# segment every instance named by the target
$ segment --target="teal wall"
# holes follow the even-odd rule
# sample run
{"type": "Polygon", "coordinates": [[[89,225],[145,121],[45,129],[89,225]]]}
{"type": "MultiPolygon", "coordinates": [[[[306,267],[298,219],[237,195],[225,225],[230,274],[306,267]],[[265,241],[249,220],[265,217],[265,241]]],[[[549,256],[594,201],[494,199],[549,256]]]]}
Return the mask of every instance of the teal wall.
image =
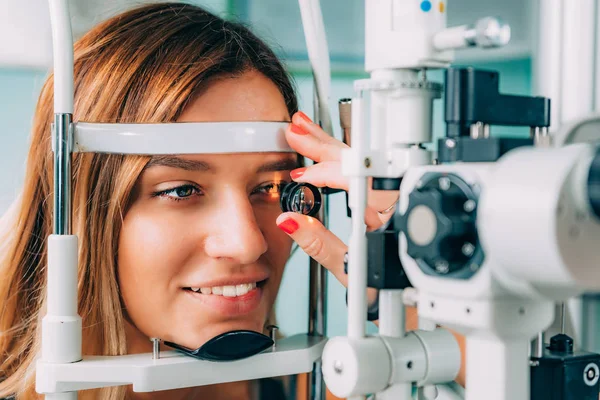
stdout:
{"type": "Polygon", "coordinates": [[[0,122],[0,166],[0,215],[12,201],[22,181],[28,145],[28,138],[33,116],[33,113],[39,92],[45,78],[45,72],[10,69],[0,69],[0,122]]]}
{"type": "MultiPolygon", "coordinates": [[[[38,71],[0,69],[0,118],[2,122],[0,130],[0,214],[6,209],[19,189],[22,180],[28,144],[28,138],[35,103],[46,73],[38,71]]],[[[277,306],[278,319],[282,332],[287,335],[307,331],[308,277],[308,257],[301,251],[297,251],[289,262],[284,278],[277,306]]],[[[529,59],[521,59],[489,64],[480,63],[474,66],[499,71],[501,75],[500,87],[503,92],[517,94],[531,94],[531,63],[529,59]]],[[[328,335],[333,336],[345,334],[347,322],[345,300],[345,290],[334,278],[330,276],[328,292],[328,335]]],[[[353,80],[363,76],[346,73],[334,73],[332,81],[332,95],[330,105],[337,137],[339,137],[337,102],[339,98],[351,96],[353,80]]],[[[345,214],[345,199],[342,193],[331,197],[331,230],[346,242],[350,231],[350,221],[345,214]]],[[[308,114],[312,116],[312,76],[306,71],[292,70],[300,99],[300,108],[308,114]]],[[[437,100],[434,111],[434,133],[436,137],[443,136],[444,130],[442,100],[437,100]]],[[[221,11],[225,14],[234,13],[232,9],[237,0],[210,0],[210,6],[217,11],[221,11]]],[[[526,131],[507,128],[492,128],[492,133],[505,134],[520,134],[527,135],[526,131]]],[[[442,82],[441,71],[430,73],[430,79],[442,82]]],[[[371,331],[375,329],[372,324],[368,324],[371,331]]]]}

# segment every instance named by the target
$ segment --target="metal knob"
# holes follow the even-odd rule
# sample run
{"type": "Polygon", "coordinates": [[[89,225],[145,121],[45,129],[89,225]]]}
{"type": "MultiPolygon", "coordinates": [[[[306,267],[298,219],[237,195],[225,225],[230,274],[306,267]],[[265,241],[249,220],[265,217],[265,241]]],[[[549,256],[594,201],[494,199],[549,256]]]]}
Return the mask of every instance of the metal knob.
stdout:
{"type": "Polygon", "coordinates": [[[511,31],[510,26],[502,21],[501,19],[493,17],[486,17],[478,20],[475,24],[475,26],[465,32],[465,37],[470,45],[485,48],[491,48],[502,47],[509,43],[511,36],[511,31]]]}
{"type": "Polygon", "coordinates": [[[351,130],[351,99],[347,98],[339,99],[338,107],[339,106],[340,123],[343,133],[343,142],[349,146],[350,146],[351,130]]]}

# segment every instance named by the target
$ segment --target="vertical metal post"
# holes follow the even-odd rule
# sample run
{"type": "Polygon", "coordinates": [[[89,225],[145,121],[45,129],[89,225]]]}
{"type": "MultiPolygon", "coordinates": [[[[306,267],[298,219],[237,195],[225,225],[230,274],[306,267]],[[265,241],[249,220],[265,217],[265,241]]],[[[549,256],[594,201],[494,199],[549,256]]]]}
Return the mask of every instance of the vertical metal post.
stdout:
{"type": "MultiPolygon", "coordinates": [[[[309,335],[322,336],[326,336],[327,296],[327,270],[321,265],[311,258],[309,260],[309,312],[308,331],[309,335]]],[[[313,369],[309,375],[307,381],[308,386],[307,391],[309,400],[325,400],[326,396],[326,389],[321,368],[322,364],[320,360],[313,364],[313,369]]],[[[327,194],[322,193],[322,206],[317,217],[321,221],[325,228],[329,228],[329,200],[327,194]]],[[[317,95],[316,84],[314,86],[314,113],[315,119],[320,124],[320,115],[317,95]]]]}
{"type": "Polygon", "coordinates": [[[54,167],[54,200],[53,233],[57,235],[71,235],[71,170],[72,114],[55,114],[55,119],[53,129],[54,167]]]}
{"type": "MultiPolygon", "coordinates": [[[[77,314],[77,238],[71,235],[71,157],[73,129],[71,113],[56,113],[54,123],[52,127],[52,144],[54,155],[54,192],[53,233],[48,240],[48,261],[47,314],[42,321],[42,360],[51,363],[69,363],[81,360],[81,319],[77,314]]],[[[46,400],[76,400],[79,394],[75,392],[49,393],[45,395],[46,400]]]]}
{"type": "MultiPolygon", "coordinates": [[[[71,224],[71,155],[73,139],[74,81],[74,63],[73,40],[68,0],[49,0],[48,5],[51,19],[54,73],[54,122],[52,126],[52,147],[54,159],[53,184],[53,234],[48,237],[47,258],[47,285],[46,296],[47,312],[42,321],[41,348],[41,362],[52,364],[74,363],[82,360],[82,323],[77,311],[77,289],[78,249],[77,237],[71,234],[72,229],[71,224]]],[[[76,400],[79,394],[75,391],[63,393],[49,393],[44,396],[48,400],[76,400]]],[[[41,380],[36,370],[36,381],[41,380]]]]}
{"type": "Polygon", "coordinates": [[[532,357],[539,358],[543,357],[544,353],[545,339],[545,332],[541,332],[537,334],[537,336],[531,341],[530,356],[532,357]]]}
{"type": "MultiPolygon", "coordinates": [[[[379,335],[387,337],[396,337],[401,338],[406,335],[406,314],[403,299],[403,290],[399,289],[382,289],[379,293],[379,314],[380,318],[379,325],[379,335]]],[[[390,386],[382,392],[378,393],[376,397],[379,400],[408,400],[412,399],[412,383],[401,383],[390,386]]]]}

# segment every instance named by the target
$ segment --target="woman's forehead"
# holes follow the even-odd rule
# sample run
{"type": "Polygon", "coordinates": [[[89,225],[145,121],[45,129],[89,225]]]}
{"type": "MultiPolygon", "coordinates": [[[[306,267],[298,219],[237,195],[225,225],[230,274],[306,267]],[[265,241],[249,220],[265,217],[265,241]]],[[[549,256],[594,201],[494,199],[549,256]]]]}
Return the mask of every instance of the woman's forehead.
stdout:
{"type": "Polygon", "coordinates": [[[284,98],[277,86],[269,78],[258,72],[253,70],[234,77],[224,77],[216,80],[200,93],[186,106],[177,122],[218,122],[241,121],[289,121],[290,118],[284,98]]]}
{"type": "Polygon", "coordinates": [[[240,170],[249,173],[259,174],[273,172],[288,171],[298,166],[298,158],[296,153],[237,153],[235,154],[206,154],[173,156],[169,155],[163,156],[154,156],[147,165],[146,170],[158,166],[180,169],[188,171],[217,173],[222,174],[240,170]]]}

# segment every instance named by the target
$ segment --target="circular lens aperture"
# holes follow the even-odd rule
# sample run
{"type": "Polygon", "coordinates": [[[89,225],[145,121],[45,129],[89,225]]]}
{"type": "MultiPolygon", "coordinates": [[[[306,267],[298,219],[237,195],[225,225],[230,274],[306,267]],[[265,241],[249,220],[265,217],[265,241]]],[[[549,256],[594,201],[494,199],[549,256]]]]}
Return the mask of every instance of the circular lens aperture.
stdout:
{"type": "Polygon", "coordinates": [[[298,183],[292,182],[285,187],[282,193],[280,204],[283,211],[286,212],[293,212],[305,215],[312,216],[317,214],[321,205],[321,196],[319,190],[315,186],[305,183],[298,183]]]}
{"type": "Polygon", "coordinates": [[[300,186],[297,190],[295,190],[290,200],[291,211],[307,215],[311,212],[314,206],[314,196],[312,192],[308,187],[304,186],[300,186]]]}

